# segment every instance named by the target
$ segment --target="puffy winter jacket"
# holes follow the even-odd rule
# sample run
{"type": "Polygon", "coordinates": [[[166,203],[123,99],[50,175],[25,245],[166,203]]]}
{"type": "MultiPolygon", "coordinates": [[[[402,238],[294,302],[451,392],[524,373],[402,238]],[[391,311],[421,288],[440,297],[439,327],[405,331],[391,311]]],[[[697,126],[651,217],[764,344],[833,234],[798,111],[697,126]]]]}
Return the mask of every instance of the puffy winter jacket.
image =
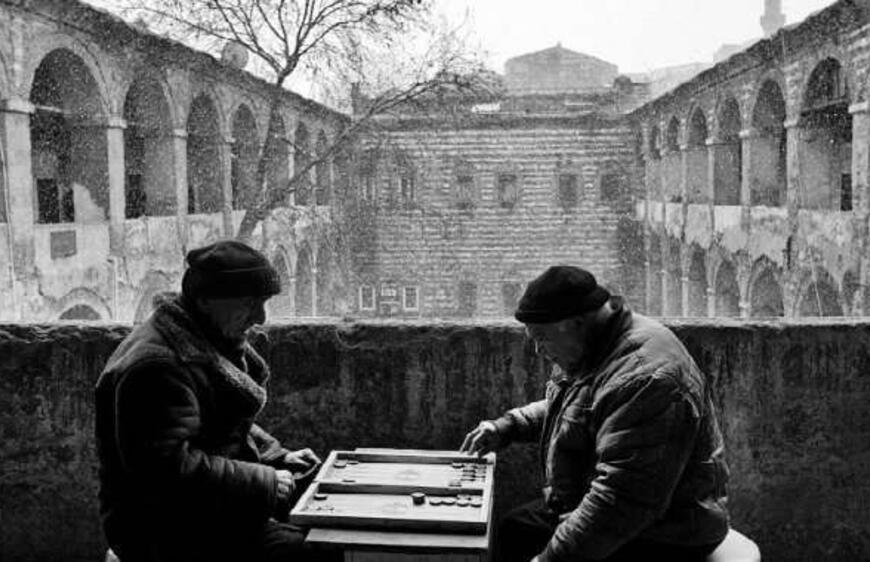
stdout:
{"type": "Polygon", "coordinates": [[[724,458],[722,438],[713,405],[710,385],[685,348],[670,330],[653,320],[619,307],[602,334],[591,367],[570,377],[560,373],[548,383],[545,399],[513,410],[494,422],[504,440],[540,441],[545,480],[544,502],[563,518],[542,556],[542,561],[604,558],[636,536],[673,545],[699,546],[719,543],[727,533],[726,486],[728,473],[724,458]]]}
{"type": "Polygon", "coordinates": [[[120,345],[109,360],[96,385],[96,435],[99,460],[100,510],[107,541],[123,560],[167,559],[170,551],[179,558],[198,559],[236,547],[260,531],[270,516],[278,512],[276,472],[269,464],[283,458],[287,451],[252,421],[265,403],[266,393],[262,385],[269,375],[266,363],[247,345],[237,365],[215,350],[179,299],[162,303],[149,320],[133,331],[120,345]]]}

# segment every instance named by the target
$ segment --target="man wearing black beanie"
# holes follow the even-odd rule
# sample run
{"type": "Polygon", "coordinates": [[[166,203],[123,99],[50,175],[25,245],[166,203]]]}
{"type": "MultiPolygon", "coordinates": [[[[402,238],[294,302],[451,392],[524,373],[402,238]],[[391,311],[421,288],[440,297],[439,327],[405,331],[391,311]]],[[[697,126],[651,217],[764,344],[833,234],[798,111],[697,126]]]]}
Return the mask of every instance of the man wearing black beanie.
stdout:
{"type": "Polygon", "coordinates": [[[312,553],[303,551],[304,531],[285,523],[293,498],[298,497],[297,480],[309,475],[321,460],[309,449],[290,451],[253,422],[266,403],[267,365],[247,341],[248,330],[265,321],[265,301],[281,291],[279,275],[262,253],[238,241],[223,241],[189,251],[180,295],[160,301],[150,318],[135,330],[115,349],[96,385],[96,433],[99,462],[100,506],[103,528],[110,547],[123,562],[185,561],[294,560],[312,559],[312,553]]]}
{"type": "Polygon", "coordinates": [[[527,562],[671,560],[701,562],[724,540],[729,528],[726,506],[727,468],[710,386],[681,342],[662,324],[630,311],[620,297],[611,296],[588,271],[572,266],[553,266],[529,283],[515,314],[539,352],[556,364],[543,400],[511,410],[499,419],[484,421],[467,435],[460,450],[482,454],[503,448],[513,441],[540,441],[544,479],[543,498],[514,510],[505,517],[497,531],[496,560],[527,562]]]}

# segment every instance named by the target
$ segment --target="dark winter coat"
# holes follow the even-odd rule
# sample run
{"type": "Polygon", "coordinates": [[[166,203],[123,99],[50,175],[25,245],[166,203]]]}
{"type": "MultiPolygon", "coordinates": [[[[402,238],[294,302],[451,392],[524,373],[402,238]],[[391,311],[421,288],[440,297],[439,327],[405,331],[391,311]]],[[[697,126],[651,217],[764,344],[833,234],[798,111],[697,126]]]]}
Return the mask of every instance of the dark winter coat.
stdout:
{"type": "Polygon", "coordinates": [[[112,354],[96,386],[96,434],[99,460],[100,510],[106,538],[122,560],[164,558],[167,551],[185,557],[237,547],[261,531],[269,517],[279,513],[276,473],[273,467],[288,452],[252,421],[266,402],[267,365],[247,343],[234,362],[218,352],[180,299],[163,301],[149,320],[133,331],[112,354]]]}
{"type": "Polygon", "coordinates": [[[711,388],[688,352],[671,331],[655,321],[623,308],[611,318],[597,345],[597,353],[587,371],[557,376],[548,383],[545,399],[511,411],[494,422],[505,440],[540,440],[545,477],[544,498],[548,506],[563,517],[542,557],[542,561],[602,559],[636,536],[669,544],[698,546],[718,543],[727,534],[726,485],[728,473],[723,454],[723,442],[713,405],[711,388]]]}

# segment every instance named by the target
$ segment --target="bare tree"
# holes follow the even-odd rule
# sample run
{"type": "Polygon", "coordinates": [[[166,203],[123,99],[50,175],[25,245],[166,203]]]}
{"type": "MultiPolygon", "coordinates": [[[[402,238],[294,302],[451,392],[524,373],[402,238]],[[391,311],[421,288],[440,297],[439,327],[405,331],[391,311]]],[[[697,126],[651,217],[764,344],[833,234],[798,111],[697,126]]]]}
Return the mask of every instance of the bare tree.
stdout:
{"type": "MultiPolygon", "coordinates": [[[[299,79],[319,85],[322,91],[334,94],[325,101],[347,106],[334,96],[335,92],[347,93],[353,88],[365,96],[366,103],[351,110],[348,124],[321,151],[305,155],[304,163],[284,185],[275,186],[266,181],[269,154],[265,147],[259,153],[254,180],[257,190],[256,201],[250,204],[237,234],[241,238],[249,237],[255,226],[275,208],[286,203],[288,194],[305,185],[312,169],[332,158],[376,117],[446,86],[463,89],[467,78],[481,67],[470,54],[466,41],[457,29],[452,29],[436,17],[432,0],[120,0],[126,14],[132,18],[145,20],[150,27],[179,40],[210,51],[221,48],[229,42],[242,47],[254,57],[255,71],[276,86],[271,97],[269,128],[265,139],[273,138],[274,115],[282,105],[282,89],[299,79]]],[[[297,145],[295,150],[307,150],[297,145]]]]}

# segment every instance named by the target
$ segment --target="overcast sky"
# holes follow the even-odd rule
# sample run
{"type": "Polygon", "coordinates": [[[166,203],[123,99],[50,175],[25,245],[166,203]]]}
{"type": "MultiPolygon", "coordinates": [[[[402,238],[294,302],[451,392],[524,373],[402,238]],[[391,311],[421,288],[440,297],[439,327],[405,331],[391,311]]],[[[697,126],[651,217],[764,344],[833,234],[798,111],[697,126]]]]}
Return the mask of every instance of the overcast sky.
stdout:
{"type": "MultiPolygon", "coordinates": [[[[740,43],[761,37],[762,32],[759,20],[764,10],[764,0],[439,0],[455,18],[468,13],[470,22],[483,47],[491,53],[489,61],[496,71],[503,72],[504,61],[510,57],[550,47],[560,41],[564,47],[596,56],[618,65],[622,73],[643,72],[662,67],[693,62],[712,62],[714,52],[724,43],[740,43]]],[[[787,24],[799,22],[808,15],[834,3],[830,0],[782,0],[787,24]]]]}
{"type": "MultiPolygon", "coordinates": [[[[599,57],[617,65],[623,73],[644,72],[657,68],[693,62],[712,62],[715,51],[725,43],[742,43],[762,36],[759,19],[764,9],[764,0],[436,0],[454,20],[459,21],[465,18],[482,48],[491,54],[487,60],[494,70],[502,72],[505,60],[514,56],[554,46],[558,41],[567,48],[599,57]]],[[[788,24],[799,22],[809,14],[832,4],[833,0],[781,0],[788,24]]],[[[87,0],[92,4],[110,8],[116,0],[87,0]]]]}

